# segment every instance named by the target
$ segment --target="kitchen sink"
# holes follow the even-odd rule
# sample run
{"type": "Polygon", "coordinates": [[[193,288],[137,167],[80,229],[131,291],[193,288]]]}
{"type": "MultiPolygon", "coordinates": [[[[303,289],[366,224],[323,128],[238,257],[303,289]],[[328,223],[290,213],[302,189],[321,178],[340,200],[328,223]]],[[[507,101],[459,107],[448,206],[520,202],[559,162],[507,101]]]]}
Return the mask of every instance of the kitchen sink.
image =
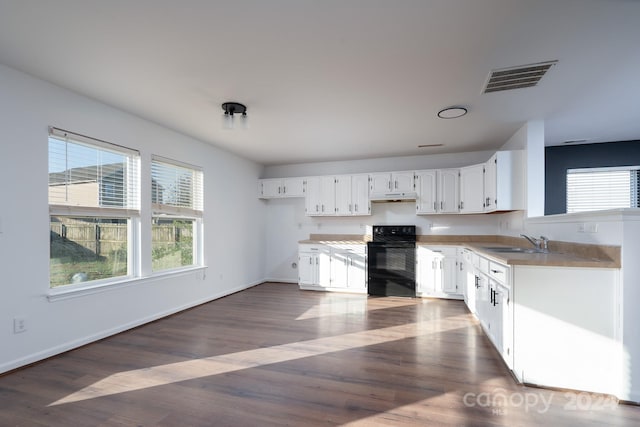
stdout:
{"type": "Polygon", "coordinates": [[[504,253],[524,253],[528,254],[539,253],[544,253],[544,251],[537,249],[532,248],[510,247],[498,246],[500,247],[484,247],[484,249],[495,252],[504,253]]]}

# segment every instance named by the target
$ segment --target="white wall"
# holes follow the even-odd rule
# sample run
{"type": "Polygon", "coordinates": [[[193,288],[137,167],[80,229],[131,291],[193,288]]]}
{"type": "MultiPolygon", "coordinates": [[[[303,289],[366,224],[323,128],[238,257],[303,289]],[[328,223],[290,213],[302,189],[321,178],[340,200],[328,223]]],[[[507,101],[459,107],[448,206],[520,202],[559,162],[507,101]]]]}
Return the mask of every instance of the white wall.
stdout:
{"type": "MultiPolygon", "coordinates": [[[[131,115],[0,65],[0,192],[2,196],[0,209],[0,373],[185,308],[244,288],[261,281],[264,277],[265,223],[265,207],[255,196],[256,181],[262,172],[261,166],[131,115]],[[138,280],[126,286],[114,287],[102,292],[54,301],[48,300],[49,224],[47,192],[48,180],[48,156],[47,129],[49,125],[77,132],[140,150],[143,160],[155,154],[202,166],[204,173],[204,250],[207,269],[204,280],[200,271],[177,276],[138,280]],[[26,317],[27,332],[13,334],[13,317],[26,317]]],[[[142,218],[150,218],[149,205],[143,205],[142,218]]]]}
{"type": "Polygon", "coordinates": [[[535,217],[544,215],[545,179],[545,157],[544,122],[540,120],[533,120],[528,122],[515,133],[501,148],[501,150],[525,150],[526,154],[525,174],[526,178],[526,212],[529,217],[535,217]]]}
{"type": "Polygon", "coordinates": [[[266,166],[262,178],[277,178],[322,175],[345,174],[413,170],[420,170],[446,168],[453,168],[482,163],[488,160],[494,152],[490,151],[479,151],[450,154],[442,154],[398,157],[354,160],[346,161],[324,162],[266,166]]]}

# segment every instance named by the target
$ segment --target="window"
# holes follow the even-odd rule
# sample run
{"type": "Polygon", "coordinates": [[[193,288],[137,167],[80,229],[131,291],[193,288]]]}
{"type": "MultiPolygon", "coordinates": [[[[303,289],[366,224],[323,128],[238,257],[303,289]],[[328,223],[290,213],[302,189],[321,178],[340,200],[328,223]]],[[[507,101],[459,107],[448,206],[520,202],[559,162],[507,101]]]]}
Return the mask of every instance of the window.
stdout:
{"type": "Polygon", "coordinates": [[[48,193],[50,216],[50,288],[92,281],[106,281],[134,275],[135,260],[131,236],[139,218],[139,152],[81,135],[55,128],[49,128],[49,180],[48,193]]]}
{"type": "Polygon", "coordinates": [[[635,208],[640,207],[638,193],[638,189],[640,185],[640,166],[631,167],[572,169],[567,170],[567,213],[622,208],[635,208]]]}
{"type": "Polygon", "coordinates": [[[151,165],[151,183],[153,215],[152,220],[152,268],[154,272],[191,266],[200,264],[201,255],[198,250],[198,239],[202,216],[203,204],[202,171],[197,167],[158,157],[153,157],[151,165]]]}

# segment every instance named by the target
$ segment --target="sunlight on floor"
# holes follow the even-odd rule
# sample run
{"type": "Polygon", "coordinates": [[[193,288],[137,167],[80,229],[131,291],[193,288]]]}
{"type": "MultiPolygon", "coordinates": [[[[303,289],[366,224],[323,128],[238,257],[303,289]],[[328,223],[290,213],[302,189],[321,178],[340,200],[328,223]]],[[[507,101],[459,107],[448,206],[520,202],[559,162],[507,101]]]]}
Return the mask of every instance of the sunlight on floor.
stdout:
{"type": "MultiPolygon", "coordinates": [[[[390,308],[388,307],[373,308],[368,303],[367,299],[352,299],[354,300],[330,301],[326,303],[320,303],[313,306],[296,318],[296,320],[302,320],[326,317],[337,315],[354,315],[363,314],[369,311],[382,310],[390,308]]],[[[393,308],[406,306],[415,305],[415,301],[410,299],[405,302],[398,302],[393,304],[393,308]]]]}
{"type": "Polygon", "coordinates": [[[192,360],[117,373],[84,388],[48,405],[53,406],[122,393],[230,372],[257,367],[373,345],[453,330],[459,327],[458,322],[451,322],[452,318],[467,321],[467,315],[448,318],[446,328],[438,321],[411,323],[380,329],[363,331],[299,342],[192,360]]]}

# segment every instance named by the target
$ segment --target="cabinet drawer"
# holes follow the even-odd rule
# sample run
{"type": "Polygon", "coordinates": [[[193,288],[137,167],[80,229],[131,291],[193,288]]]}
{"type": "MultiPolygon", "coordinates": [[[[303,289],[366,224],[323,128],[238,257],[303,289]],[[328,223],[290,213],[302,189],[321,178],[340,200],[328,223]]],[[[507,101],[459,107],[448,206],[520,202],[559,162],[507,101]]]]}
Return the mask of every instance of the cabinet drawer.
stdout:
{"type": "Polygon", "coordinates": [[[508,284],[508,273],[510,269],[507,266],[493,262],[489,262],[489,275],[498,282],[504,284],[508,284]]]}
{"type": "Polygon", "coordinates": [[[327,246],[318,244],[319,245],[313,244],[300,244],[299,247],[299,251],[302,252],[329,252],[329,248],[327,246]]]}
{"type": "Polygon", "coordinates": [[[489,261],[486,259],[481,257],[477,257],[479,258],[478,263],[478,267],[477,267],[480,271],[481,272],[488,275],[489,273],[489,261]]]}

